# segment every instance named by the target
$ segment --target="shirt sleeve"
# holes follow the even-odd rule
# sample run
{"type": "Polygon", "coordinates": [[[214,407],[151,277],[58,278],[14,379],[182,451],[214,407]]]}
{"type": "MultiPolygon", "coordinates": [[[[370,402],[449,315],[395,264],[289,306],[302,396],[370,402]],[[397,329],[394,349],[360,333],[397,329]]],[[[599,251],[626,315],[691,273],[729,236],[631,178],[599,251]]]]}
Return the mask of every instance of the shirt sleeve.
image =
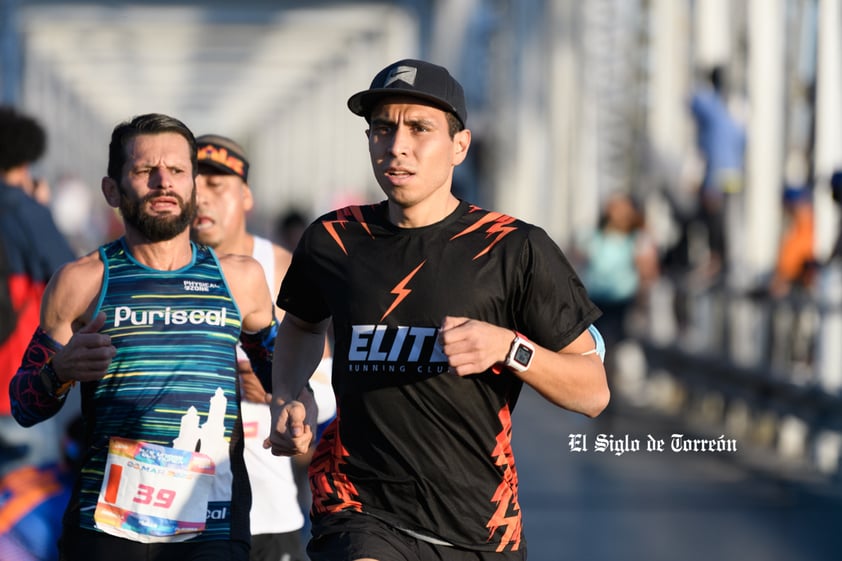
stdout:
{"type": "Polygon", "coordinates": [[[316,243],[316,234],[315,229],[320,227],[317,222],[306,229],[293,255],[290,266],[283,279],[276,303],[278,307],[305,321],[317,323],[325,319],[331,315],[330,309],[321,294],[321,287],[324,286],[323,279],[319,279],[315,273],[315,257],[313,253],[316,243]]]}
{"type": "Polygon", "coordinates": [[[517,304],[517,330],[540,345],[553,350],[560,350],[570,343],[602,314],[590,299],[583,283],[563,252],[542,228],[534,227],[530,232],[523,246],[520,262],[522,270],[522,284],[517,304]]]}

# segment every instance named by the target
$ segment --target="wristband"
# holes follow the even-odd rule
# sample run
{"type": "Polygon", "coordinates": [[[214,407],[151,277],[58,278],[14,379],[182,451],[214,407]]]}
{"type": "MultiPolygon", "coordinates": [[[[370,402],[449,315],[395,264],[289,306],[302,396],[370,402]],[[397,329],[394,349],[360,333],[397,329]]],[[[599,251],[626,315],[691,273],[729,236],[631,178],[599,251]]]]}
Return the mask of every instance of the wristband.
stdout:
{"type": "Polygon", "coordinates": [[[63,382],[59,379],[52,365],[52,357],[40,368],[40,377],[48,393],[51,397],[60,398],[66,395],[73,385],[73,380],[63,382]]]}
{"type": "Polygon", "coordinates": [[[272,364],[275,340],[278,328],[278,324],[273,315],[270,325],[255,333],[241,332],[240,343],[249,360],[252,370],[257,376],[267,393],[272,393],[272,364]]]}
{"type": "Polygon", "coordinates": [[[591,335],[594,340],[596,346],[592,350],[581,354],[585,355],[590,354],[597,354],[604,363],[606,349],[605,342],[603,337],[599,331],[593,324],[588,327],[588,331],[591,335]]]}

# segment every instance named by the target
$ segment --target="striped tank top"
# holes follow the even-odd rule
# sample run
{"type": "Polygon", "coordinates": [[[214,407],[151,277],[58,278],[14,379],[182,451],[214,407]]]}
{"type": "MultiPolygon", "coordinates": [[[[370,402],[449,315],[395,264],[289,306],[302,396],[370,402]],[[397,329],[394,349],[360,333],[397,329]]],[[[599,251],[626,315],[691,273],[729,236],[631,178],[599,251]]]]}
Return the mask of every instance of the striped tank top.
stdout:
{"type": "Polygon", "coordinates": [[[82,385],[82,407],[92,444],[81,472],[81,485],[77,488],[79,524],[82,528],[97,529],[94,514],[104,477],[110,437],[119,437],[192,452],[200,452],[212,458],[216,467],[208,503],[206,528],[195,540],[222,539],[248,539],[248,511],[250,498],[242,454],[242,428],[239,413],[235,352],[242,320],[213,250],[192,244],[193,261],[180,270],[162,271],[143,266],[131,256],[122,238],[99,248],[105,267],[103,286],[96,312],[105,312],[107,320],[101,332],[109,335],[117,351],[104,379],[82,385]]]}

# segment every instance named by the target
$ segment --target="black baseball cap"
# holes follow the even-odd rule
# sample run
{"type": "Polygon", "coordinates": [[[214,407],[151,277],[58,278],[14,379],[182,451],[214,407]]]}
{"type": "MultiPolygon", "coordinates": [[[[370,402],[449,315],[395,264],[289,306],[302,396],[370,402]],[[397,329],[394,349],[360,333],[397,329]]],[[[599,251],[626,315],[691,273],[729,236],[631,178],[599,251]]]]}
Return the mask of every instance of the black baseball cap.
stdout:
{"type": "Polygon", "coordinates": [[[379,72],[372,81],[369,89],[355,94],[349,98],[347,105],[352,112],[369,120],[373,108],[383,97],[399,95],[414,97],[427,101],[456,116],[464,127],[466,123],[467,113],[463,88],[444,67],[424,61],[412,59],[404,59],[391,64],[379,72]]]}
{"type": "Polygon", "coordinates": [[[245,151],[242,146],[230,138],[219,135],[208,134],[197,137],[197,153],[199,173],[209,175],[236,175],[247,182],[249,168],[249,164],[245,151]]]}

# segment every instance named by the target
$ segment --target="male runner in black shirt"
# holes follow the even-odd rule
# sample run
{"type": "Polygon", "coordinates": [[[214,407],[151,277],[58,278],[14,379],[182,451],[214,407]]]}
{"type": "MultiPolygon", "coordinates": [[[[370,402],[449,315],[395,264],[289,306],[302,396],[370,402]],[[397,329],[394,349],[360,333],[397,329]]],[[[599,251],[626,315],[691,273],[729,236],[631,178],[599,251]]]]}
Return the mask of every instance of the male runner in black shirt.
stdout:
{"type": "Polygon", "coordinates": [[[517,494],[517,477],[510,443],[512,411],[524,381],[558,407],[596,417],[608,404],[609,395],[604,368],[596,350],[599,335],[590,327],[599,314],[563,253],[542,229],[498,212],[487,211],[456,198],[451,191],[453,169],[465,159],[471,140],[462,88],[443,67],[416,60],[401,60],[380,71],[369,89],[349,98],[349,108],[369,122],[367,134],[373,171],[388,200],[377,204],[343,208],[320,217],[303,234],[277,300],[287,313],[279,332],[273,370],[275,431],[270,440],[275,454],[303,453],[311,435],[301,422],[303,408],[292,400],[321,359],[322,334],[331,319],[335,337],[333,383],[338,405],[338,416],[322,437],[311,465],[313,537],[307,550],[313,560],[506,560],[527,558],[517,494]]]}

